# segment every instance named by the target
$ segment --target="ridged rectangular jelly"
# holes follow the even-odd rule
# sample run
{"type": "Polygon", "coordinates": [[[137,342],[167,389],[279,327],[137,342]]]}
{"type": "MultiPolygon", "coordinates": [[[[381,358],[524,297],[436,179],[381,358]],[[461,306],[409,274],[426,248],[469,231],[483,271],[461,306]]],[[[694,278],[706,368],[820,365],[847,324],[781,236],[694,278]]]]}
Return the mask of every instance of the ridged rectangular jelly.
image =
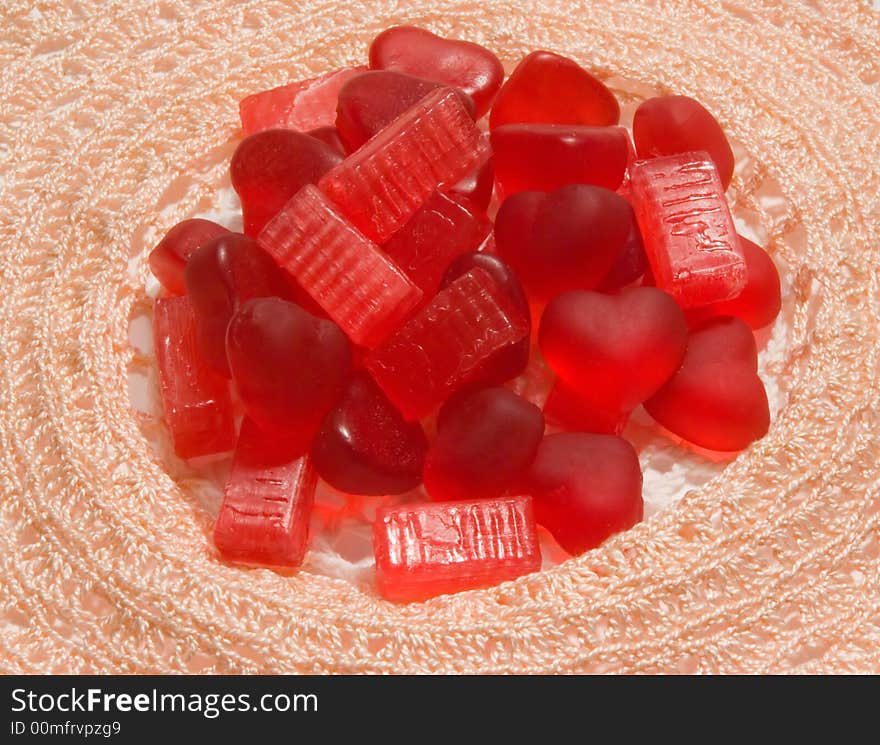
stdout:
{"type": "Polygon", "coordinates": [[[182,458],[191,458],[229,451],[234,445],[234,419],[228,382],[210,368],[198,348],[195,315],[189,299],[185,296],[157,298],[154,305],[154,336],[161,398],[164,406],[165,418],[176,454],[182,458]]]}
{"type": "Polygon", "coordinates": [[[409,504],[383,508],[378,512],[374,526],[374,546],[377,586],[381,595],[389,600],[402,602],[426,599],[436,595],[489,586],[539,570],[541,557],[530,496],[515,496],[484,500],[409,504]]]}
{"type": "Polygon", "coordinates": [[[725,300],[738,295],[745,283],[745,261],[717,170],[708,155],[700,151],[638,161],[631,167],[630,184],[632,198],[648,258],[658,287],[670,293],[683,308],[697,307],[725,300]]]}
{"type": "Polygon", "coordinates": [[[366,358],[367,368],[388,397],[408,419],[418,419],[428,414],[452,393],[477,375],[485,362],[499,350],[518,342],[529,334],[529,323],[518,306],[485,270],[477,268],[470,271],[442,290],[421,310],[366,358]]]}
{"type": "Polygon", "coordinates": [[[301,565],[307,546],[309,524],[318,477],[308,455],[292,458],[287,457],[272,436],[264,434],[250,420],[244,419],[231,469],[224,491],[224,499],[214,527],[214,543],[223,558],[231,562],[270,567],[294,568],[301,565]]]}
{"type": "Polygon", "coordinates": [[[300,285],[355,343],[368,347],[375,346],[397,329],[422,298],[422,292],[379,248],[351,225],[316,187],[307,185],[297,193],[265,227],[258,237],[258,244],[296,279],[300,285]]]}
{"type": "Polygon", "coordinates": [[[318,185],[339,207],[344,215],[362,232],[377,243],[383,243],[409,220],[439,186],[455,184],[487,160],[490,154],[488,141],[476,126],[454,89],[440,88],[425,97],[321,178],[318,185]]]}

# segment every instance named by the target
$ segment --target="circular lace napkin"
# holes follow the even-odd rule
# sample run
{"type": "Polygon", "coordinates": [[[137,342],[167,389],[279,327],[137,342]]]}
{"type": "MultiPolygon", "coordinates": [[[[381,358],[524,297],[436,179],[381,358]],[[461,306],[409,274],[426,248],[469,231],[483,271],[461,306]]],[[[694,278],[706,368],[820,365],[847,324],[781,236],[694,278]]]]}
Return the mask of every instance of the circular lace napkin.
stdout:
{"type": "Polygon", "coordinates": [[[7,672],[768,672],[880,672],[880,420],[878,405],[880,189],[880,16],[854,0],[687,2],[512,0],[354,3],[191,0],[34,3],[8,0],[0,14],[0,237],[0,667],[7,672]],[[211,204],[228,162],[237,128],[237,100],[249,93],[363,58],[368,41],[382,28],[404,20],[486,43],[509,65],[530,49],[545,47],[574,57],[608,80],[638,80],[648,88],[690,94],[705,102],[750,156],[729,193],[738,212],[754,216],[773,254],[790,269],[792,304],[781,371],[788,397],[768,435],[706,484],[598,550],[510,584],[406,606],[385,604],[368,585],[305,570],[292,577],[223,565],[212,554],[210,523],[195,480],[174,471],[150,443],[154,419],[133,409],[126,382],[129,371],[149,361],[129,341],[129,320],[150,308],[144,288],[149,237],[211,204]],[[768,210],[761,190],[773,180],[782,186],[785,208],[768,210]]]}

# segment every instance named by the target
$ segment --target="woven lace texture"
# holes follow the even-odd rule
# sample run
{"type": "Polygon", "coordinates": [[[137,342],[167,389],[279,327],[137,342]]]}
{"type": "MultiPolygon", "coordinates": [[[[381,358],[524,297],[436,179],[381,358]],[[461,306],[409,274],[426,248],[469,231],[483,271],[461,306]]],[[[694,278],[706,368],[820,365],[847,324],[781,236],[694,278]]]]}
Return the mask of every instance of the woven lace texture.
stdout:
{"type": "Polygon", "coordinates": [[[855,1],[575,2],[560,0],[377,3],[188,1],[7,2],[0,11],[0,278],[0,670],[23,672],[880,672],[880,417],[878,413],[880,317],[880,14],[855,1]],[[369,583],[327,568],[318,549],[294,577],[217,562],[209,537],[217,498],[209,480],[171,457],[159,411],[133,405],[127,380],[153,385],[151,352],[134,342],[136,325],[151,312],[145,257],[155,237],[184,217],[216,210],[237,132],[237,100],[250,93],[363,59],[368,42],[380,29],[405,21],[488,44],[510,66],[532,48],[549,48],[574,57],[604,78],[630,103],[654,91],[685,93],[704,101],[742,148],[730,196],[737,213],[785,269],[787,309],[774,331],[764,370],[778,406],[769,435],[728,464],[712,465],[706,481],[599,549],[502,586],[399,607],[380,600],[369,583]]]}

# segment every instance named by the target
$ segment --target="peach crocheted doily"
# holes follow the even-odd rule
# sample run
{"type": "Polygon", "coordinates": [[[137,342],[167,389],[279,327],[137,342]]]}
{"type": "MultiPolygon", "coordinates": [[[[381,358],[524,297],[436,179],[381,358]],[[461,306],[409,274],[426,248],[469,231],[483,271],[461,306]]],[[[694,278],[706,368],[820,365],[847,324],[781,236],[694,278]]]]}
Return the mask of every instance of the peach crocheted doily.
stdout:
{"type": "Polygon", "coordinates": [[[880,672],[880,197],[880,13],[855,0],[614,1],[520,0],[346,3],[209,0],[7,1],[0,13],[0,277],[0,669],[9,672],[847,672],[880,672]],[[151,368],[150,356],[130,342],[130,321],[149,311],[145,258],[153,237],[184,217],[214,208],[237,132],[237,101],[248,93],[362,59],[367,43],[380,29],[403,20],[486,43],[509,65],[531,48],[549,48],[577,58],[633,102],[649,90],[685,92],[708,104],[745,154],[729,195],[740,218],[749,218],[786,271],[790,303],[783,348],[772,373],[786,395],[768,436],[681,499],[595,551],[502,586],[403,606],[384,603],[369,585],[308,565],[292,577],[217,562],[209,539],[212,517],[202,480],[166,455],[160,417],[132,406],[127,379],[151,368]]]}

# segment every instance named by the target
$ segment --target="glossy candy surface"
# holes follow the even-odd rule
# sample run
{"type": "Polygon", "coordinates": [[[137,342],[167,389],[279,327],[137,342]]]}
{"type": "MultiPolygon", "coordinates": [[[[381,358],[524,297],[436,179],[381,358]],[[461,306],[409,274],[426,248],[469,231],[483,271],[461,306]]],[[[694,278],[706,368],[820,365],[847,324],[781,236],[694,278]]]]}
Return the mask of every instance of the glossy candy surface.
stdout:
{"type": "Polygon", "coordinates": [[[506,200],[502,205],[496,218],[495,235],[497,253],[512,267],[522,282],[530,299],[535,302],[545,302],[559,293],[573,289],[593,289],[607,275],[624,248],[634,226],[633,210],[624,199],[614,192],[595,186],[575,184],[561,188],[549,194],[537,192],[522,192],[506,200]]]}
{"type": "Polygon", "coordinates": [[[530,497],[517,496],[499,499],[401,505],[380,510],[374,524],[374,546],[377,588],[385,599],[400,602],[423,600],[437,595],[493,585],[539,570],[541,558],[530,497]]]}
{"type": "Polygon", "coordinates": [[[746,322],[752,329],[760,329],[772,323],[779,314],[781,307],[781,291],[779,273],[772,259],[762,247],[739,235],[739,240],[744,256],[746,268],[746,283],[741,292],[731,299],[696,309],[688,314],[688,321],[693,326],[703,322],[709,318],[724,315],[737,317],[746,322]]]}
{"type": "Polygon", "coordinates": [[[494,165],[490,157],[483,165],[473,171],[452,187],[447,190],[451,196],[465,198],[478,209],[486,211],[489,207],[493,195],[495,179],[494,165]]]}
{"type": "Polygon", "coordinates": [[[753,332],[743,321],[728,316],[711,320],[691,333],[682,365],[676,373],[645,405],[646,410],[665,428],[694,444],[717,451],[738,451],[765,435],[770,423],[769,405],[764,387],[757,373],[757,353],[753,332]]]}
{"type": "Polygon", "coordinates": [[[190,258],[185,271],[186,287],[196,315],[200,349],[211,366],[218,372],[229,378],[229,368],[226,358],[225,341],[227,327],[234,311],[241,303],[256,297],[288,297],[291,293],[283,273],[254,240],[240,234],[230,233],[216,238],[199,248],[190,258]]]}
{"type": "Polygon", "coordinates": [[[372,495],[399,494],[415,488],[421,483],[424,458],[428,447],[428,441],[419,422],[407,422],[369,376],[358,371],[351,378],[338,402],[325,418],[312,446],[312,457],[320,476],[332,486],[350,494],[372,495]]]}
{"type": "Polygon", "coordinates": [[[534,501],[535,516],[538,523],[548,529],[562,548],[575,556],[599,545],[610,536],[630,528],[643,518],[642,477],[638,458],[633,448],[626,440],[612,435],[583,433],[561,433],[544,437],[528,476],[529,489],[534,501]]]}
{"type": "Polygon", "coordinates": [[[289,130],[274,129],[252,135],[241,142],[232,157],[230,171],[232,184],[242,202],[244,233],[255,238],[262,229],[304,185],[315,183],[329,170],[342,160],[342,156],[328,145],[306,134],[289,130]]]}
{"type": "Polygon", "coordinates": [[[428,414],[450,395],[466,384],[495,372],[487,363],[501,350],[521,342],[529,333],[529,324],[518,305],[487,271],[478,268],[470,271],[439,292],[434,299],[383,344],[374,350],[366,359],[367,368],[392,402],[410,419],[418,419],[428,414]]]}
{"type": "Polygon", "coordinates": [[[384,245],[383,249],[389,257],[423,292],[425,298],[431,298],[436,292],[442,278],[451,262],[460,255],[477,250],[492,232],[492,224],[486,217],[473,214],[462,200],[436,192],[414,216],[384,245]]]}
{"type": "Polygon", "coordinates": [[[241,101],[239,107],[244,136],[268,129],[285,128],[303,131],[334,125],[338,93],[343,85],[353,77],[362,73],[364,68],[342,68],[342,69],[310,79],[293,83],[251,95],[241,101]]]}
{"type": "Polygon", "coordinates": [[[454,185],[489,158],[489,145],[461,101],[460,94],[452,88],[440,88],[429,94],[323,177],[318,185],[339,207],[343,214],[363,233],[380,244],[385,242],[417,212],[438,187],[454,185]]]}
{"type": "Polygon", "coordinates": [[[490,117],[491,129],[510,123],[527,122],[585,125],[613,125],[618,123],[620,112],[619,104],[609,89],[600,81],[572,60],[547,51],[535,51],[521,61],[499,92],[490,117]]]}
{"type": "Polygon", "coordinates": [[[476,118],[482,117],[488,110],[503,81],[504,71],[500,61],[491,51],[479,45],[466,41],[442,38],[424,29],[411,26],[400,26],[388,29],[377,36],[370,47],[369,58],[371,69],[395,70],[457,88],[471,97],[476,105],[476,118]]]}
{"type": "MultiPolygon", "coordinates": [[[[441,87],[440,83],[394,71],[374,70],[362,74],[348,81],[339,94],[336,122],[336,126],[350,151],[355,150],[431,92],[441,87]]],[[[469,111],[473,112],[473,101],[463,93],[460,100],[469,111]]]]}
{"type": "Polygon", "coordinates": [[[571,291],[558,296],[549,303],[542,317],[539,333],[540,348],[550,366],[566,385],[607,410],[627,412],[652,395],[675,373],[682,361],[687,343],[687,327],[683,313],[668,294],[654,288],[638,287],[626,289],[615,295],[584,291],[571,291]]]}
{"type": "Polygon", "coordinates": [[[621,185],[627,168],[627,131],[621,127],[602,127],[546,124],[509,124],[492,131],[491,138],[497,188],[502,199],[525,190],[552,191],[568,184],[592,184],[614,191],[621,185]]]}
{"type": "Polygon", "coordinates": [[[274,436],[261,431],[250,420],[244,419],[231,468],[224,490],[224,499],[214,526],[214,543],[223,558],[228,561],[250,565],[284,568],[295,568],[301,564],[307,547],[309,521],[318,477],[308,456],[295,456],[274,436]]]}
{"type": "Polygon", "coordinates": [[[234,426],[232,405],[227,381],[211,369],[198,348],[195,315],[189,299],[185,297],[157,298],[154,305],[154,334],[160,392],[164,407],[164,414],[176,454],[183,459],[225,452],[234,447],[234,426]]]}
{"type": "Polygon", "coordinates": [[[734,169],[734,156],[724,132],[714,116],[697,101],[686,96],[660,96],[644,101],[635,112],[633,122],[633,135],[638,155],[641,159],[698,151],[706,151],[716,165],[723,188],[729,187],[734,169]]]}
{"type": "Polygon", "coordinates": [[[150,253],[148,263],[151,271],[170,294],[177,295],[187,294],[184,279],[184,269],[191,255],[202,245],[222,235],[229,233],[227,229],[209,220],[195,218],[185,220],[172,227],[150,253]]]}
{"type": "Polygon", "coordinates": [[[425,459],[424,478],[425,487],[432,499],[439,501],[498,497],[522,475],[532,462],[544,432],[544,417],[537,407],[505,388],[492,387],[478,390],[468,395],[453,397],[444,404],[438,423],[438,431],[425,459]]]}
{"type": "Polygon", "coordinates": [[[510,345],[500,350],[486,362],[484,373],[476,377],[486,384],[496,385],[507,381],[523,373],[529,361],[531,325],[531,311],[520,281],[510,267],[496,255],[483,252],[473,252],[461,255],[450,264],[441,283],[441,288],[446,288],[454,281],[474,268],[481,268],[490,274],[501,289],[505,291],[518,307],[529,328],[529,333],[517,344],[510,345]]]}
{"type": "Polygon", "coordinates": [[[645,248],[657,286],[670,293],[683,308],[699,307],[732,298],[743,289],[746,279],[745,259],[715,166],[705,153],[697,152],[656,158],[637,162],[632,169],[631,180],[632,198],[645,248]]]}
{"type": "Polygon", "coordinates": [[[294,454],[305,453],[323,418],[342,394],[351,364],[351,351],[346,337],[333,322],[314,317],[295,304],[276,298],[258,298],[244,303],[233,316],[227,334],[227,356],[233,379],[247,414],[262,429],[275,433],[284,433],[294,454]]]}
{"type": "Polygon", "coordinates": [[[301,190],[265,228],[258,238],[259,245],[287,271],[356,344],[371,347],[380,342],[397,329],[422,298],[422,293],[380,249],[355,229],[317,188],[309,185],[301,190]]]}

